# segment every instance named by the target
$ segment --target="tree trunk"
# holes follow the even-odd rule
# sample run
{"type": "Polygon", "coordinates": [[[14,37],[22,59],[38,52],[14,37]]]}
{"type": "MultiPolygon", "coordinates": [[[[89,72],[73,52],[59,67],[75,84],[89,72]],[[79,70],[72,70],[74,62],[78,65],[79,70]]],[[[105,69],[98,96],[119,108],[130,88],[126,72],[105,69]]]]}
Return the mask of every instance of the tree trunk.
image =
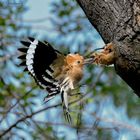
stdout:
{"type": "Polygon", "coordinates": [[[113,43],[115,47],[115,55],[117,59],[116,59],[114,64],[116,72],[124,80],[125,80],[128,85],[134,90],[136,94],[140,97],[140,0],[77,0],[77,1],[85,13],[91,23],[97,30],[105,42],[106,43],[113,42],[113,43]]]}

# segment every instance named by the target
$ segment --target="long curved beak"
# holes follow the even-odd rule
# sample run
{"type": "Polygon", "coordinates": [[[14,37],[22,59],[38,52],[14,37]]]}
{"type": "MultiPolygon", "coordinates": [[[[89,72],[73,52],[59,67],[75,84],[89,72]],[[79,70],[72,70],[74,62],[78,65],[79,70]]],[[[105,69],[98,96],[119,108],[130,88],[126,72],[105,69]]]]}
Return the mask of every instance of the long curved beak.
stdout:
{"type": "Polygon", "coordinates": [[[92,64],[94,62],[94,58],[85,58],[84,60],[84,64],[92,64]]]}
{"type": "Polygon", "coordinates": [[[93,50],[96,51],[106,48],[104,47],[100,47],[102,48],[97,48],[93,50]]]}

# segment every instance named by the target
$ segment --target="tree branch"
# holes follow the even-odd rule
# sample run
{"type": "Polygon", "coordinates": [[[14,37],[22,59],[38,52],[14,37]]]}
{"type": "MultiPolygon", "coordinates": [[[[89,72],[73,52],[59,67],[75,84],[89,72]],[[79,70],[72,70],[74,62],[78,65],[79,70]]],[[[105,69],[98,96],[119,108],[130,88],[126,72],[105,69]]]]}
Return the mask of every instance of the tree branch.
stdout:
{"type": "Polygon", "coordinates": [[[38,114],[42,112],[50,109],[53,108],[59,107],[61,104],[56,104],[58,105],[55,105],[47,107],[44,108],[32,113],[32,114],[26,116],[18,120],[12,125],[2,133],[0,134],[0,138],[7,134],[7,133],[11,131],[11,129],[15,127],[20,123],[24,121],[29,118],[32,118],[33,116],[38,114]]]}

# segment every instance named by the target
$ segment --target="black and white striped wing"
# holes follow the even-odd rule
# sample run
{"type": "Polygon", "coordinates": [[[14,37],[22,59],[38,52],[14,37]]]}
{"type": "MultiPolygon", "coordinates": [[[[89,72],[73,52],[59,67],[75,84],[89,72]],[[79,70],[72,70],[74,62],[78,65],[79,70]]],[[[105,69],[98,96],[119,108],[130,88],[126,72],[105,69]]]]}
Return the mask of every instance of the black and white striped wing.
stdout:
{"type": "Polygon", "coordinates": [[[67,92],[70,87],[69,86],[69,81],[67,78],[62,80],[58,79],[57,80],[58,73],[62,73],[61,68],[62,67],[64,62],[65,56],[56,50],[47,42],[41,42],[33,38],[29,37],[29,41],[21,41],[21,43],[26,47],[18,49],[24,54],[20,56],[19,57],[20,60],[21,58],[22,62],[20,65],[25,67],[25,71],[28,71],[32,76],[35,80],[38,85],[43,88],[47,90],[48,92],[47,96],[45,98],[45,102],[49,101],[51,99],[56,95],[60,93],[62,98],[62,101],[64,112],[65,117],[68,122],[71,123],[71,117],[69,112],[67,96],[67,92]]]}
{"type": "Polygon", "coordinates": [[[22,60],[21,66],[25,66],[25,70],[29,72],[33,77],[38,85],[39,85],[43,88],[48,90],[49,94],[48,97],[48,99],[51,94],[51,97],[54,93],[54,95],[59,94],[56,92],[60,92],[60,87],[57,80],[53,77],[53,73],[54,71],[50,66],[53,62],[53,61],[57,59],[59,53],[60,56],[60,53],[56,50],[47,42],[44,43],[37,40],[33,38],[29,37],[29,41],[21,41],[21,43],[25,46],[24,48],[20,48],[19,51],[23,52],[24,54],[18,57],[22,60]]]}

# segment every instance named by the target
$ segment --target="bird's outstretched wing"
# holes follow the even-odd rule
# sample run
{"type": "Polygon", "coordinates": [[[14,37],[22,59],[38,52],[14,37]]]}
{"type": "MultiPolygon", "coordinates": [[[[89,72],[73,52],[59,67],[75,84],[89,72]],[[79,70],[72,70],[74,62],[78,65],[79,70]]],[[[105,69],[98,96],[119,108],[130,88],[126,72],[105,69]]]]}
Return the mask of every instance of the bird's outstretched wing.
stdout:
{"type": "Polygon", "coordinates": [[[58,51],[53,48],[48,42],[41,42],[33,38],[29,37],[29,41],[21,41],[21,43],[26,47],[20,48],[18,50],[24,54],[20,56],[19,57],[20,60],[21,58],[22,62],[20,65],[25,67],[25,71],[27,71],[32,75],[36,82],[39,86],[45,89],[49,92],[46,99],[48,100],[60,92],[60,87],[58,81],[55,79],[54,74],[55,73],[54,70],[56,66],[55,64],[52,68],[51,65],[54,63],[52,62],[56,63],[56,59],[57,60],[61,61],[61,66],[63,63],[63,59],[64,55],[63,55],[58,51]]]}
{"type": "MultiPolygon", "coordinates": [[[[20,57],[19,55],[19,59],[23,60],[22,61],[20,65],[25,67],[25,71],[28,71],[35,80],[38,85],[43,88],[47,90],[48,92],[47,96],[45,98],[45,102],[49,101],[51,99],[60,93],[63,97],[64,95],[66,86],[61,84],[65,78],[65,72],[63,72],[63,67],[65,63],[65,55],[64,55],[57,50],[56,50],[47,42],[41,42],[33,38],[29,37],[29,41],[21,41],[21,43],[26,47],[20,48],[19,47],[19,51],[23,53],[20,57]]],[[[68,122],[70,122],[71,117],[68,111],[68,106],[67,97],[64,97],[62,100],[62,101],[64,112],[66,112],[66,115],[65,115],[68,122]]],[[[69,87],[68,84],[67,87],[69,87]]]]}

